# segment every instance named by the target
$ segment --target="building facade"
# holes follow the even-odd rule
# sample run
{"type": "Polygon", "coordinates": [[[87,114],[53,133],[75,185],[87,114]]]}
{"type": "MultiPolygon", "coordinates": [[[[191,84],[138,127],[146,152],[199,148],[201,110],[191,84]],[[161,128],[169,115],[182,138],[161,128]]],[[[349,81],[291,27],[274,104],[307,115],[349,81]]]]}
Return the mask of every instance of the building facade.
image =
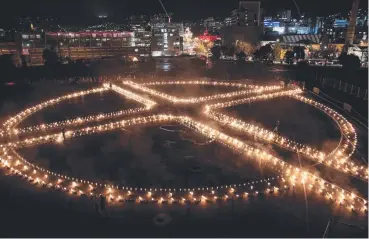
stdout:
{"type": "Polygon", "coordinates": [[[151,41],[152,35],[150,26],[148,25],[149,21],[148,17],[144,15],[139,15],[141,16],[131,16],[130,19],[130,27],[133,32],[134,32],[134,36],[133,43],[134,41],[134,46],[151,48],[151,41]]]}
{"type": "Polygon", "coordinates": [[[261,13],[260,2],[258,1],[240,1],[239,4],[239,8],[232,11],[231,16],[231,25],[234,26],[261,26],[262,24],[261,17],[261,13]]]}
{"type": "Polygon", "coordinates": [[[285,22],[290,22],[291,20],[291,10],[283,10],[285,11],[278,12],[277,15],[277,20],[285,22]]]}
{"type": "Polygon", "coordinates": [[[43,60],[42,56],[44,48],[53,48],[62,60],[65,59],[75,60],[79,59],[90,60],[95,60],[105,58],[117,58],[128,61],[132,60],[136,61],[145,59],[150,56],[150,49],[147,47],[135,46],[135,41],[134,32],[121,32],[111,31],[105,32],[102,31],[98,32],[48,32],[44,34],[22,33],[19,40],[20,50],[21,55],[25,57],[27,65],[38,65],[43,64],[43,60]]]}
{"type": "Polygon", "coordinates": [[[232,18],[230,17],[228,17],[224,19],[224,25],[225,27],[233,25],[232,24],[232,18]]]}
{"type": "Polygon", "coordinates": [[[203,25],[205,29],[206,29],[210,32],[219,32],[219,31],[224,25],[225,24],[221,21],[217,21],[219,20],[214,19],[214,17],[209,17],[203,21],[203,25]]]}
{"type": "Polygon", "coordinates": [[[157,22],[152,24],[152,34],[153,32],[151,47],[152,55],[153,57],[160,56],[176,56],[182,54],[183,50],[183,41],[184,29],[182,23],[164,22],[157,22]]]}

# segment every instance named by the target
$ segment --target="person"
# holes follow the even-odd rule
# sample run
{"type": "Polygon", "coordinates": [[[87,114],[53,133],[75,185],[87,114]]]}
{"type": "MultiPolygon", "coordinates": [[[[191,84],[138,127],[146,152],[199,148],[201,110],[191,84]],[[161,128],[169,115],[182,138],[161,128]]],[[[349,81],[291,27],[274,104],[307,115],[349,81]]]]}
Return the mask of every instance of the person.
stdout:
{"type": "Polygon", "coordinates": [[[65,134],[65,128],[62,128],[62,133],[64,141],[66,139],[65,134]]]}
{"type": "Polygon", "coordinates": [[[100,195],[100,209],[102,214],[104,213],[106,217],[108,216],[107,212],[106,203],[106,198],[102,195],[100,195]]]}
{"type": "Polygon", "coordinates": [[[280,122],[278,119],[273,130],[273,132],[276,132],[274,133],[278,132],[278,128],[280,124],[280,122]]]}
{"type": "Polygon", "coordinates": [[[111,81],[109,85],[110,87],[111,88],[112,88],[112,84],[111,81]]]}

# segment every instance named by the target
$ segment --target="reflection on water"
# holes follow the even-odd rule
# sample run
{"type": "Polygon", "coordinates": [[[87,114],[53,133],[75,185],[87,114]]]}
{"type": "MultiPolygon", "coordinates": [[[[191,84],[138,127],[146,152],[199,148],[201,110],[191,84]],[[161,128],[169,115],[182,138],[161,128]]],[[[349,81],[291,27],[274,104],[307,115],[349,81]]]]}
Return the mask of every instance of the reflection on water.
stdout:
{"type": "Polygon", "coordinates": [[[161,59],[157,59],[156,62],[156,69],[159,70],[167,72],[171,70],[173,67],[173,61],[169,61],[171,60],[168,58],[163,58],[161,59]]]}

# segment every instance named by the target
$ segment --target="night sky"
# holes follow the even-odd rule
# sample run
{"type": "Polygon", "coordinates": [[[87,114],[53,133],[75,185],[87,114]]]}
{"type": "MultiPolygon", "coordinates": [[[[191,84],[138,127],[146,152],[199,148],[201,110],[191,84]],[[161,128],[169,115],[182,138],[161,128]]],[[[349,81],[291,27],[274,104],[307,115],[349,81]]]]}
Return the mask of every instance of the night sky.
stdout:
{"type": "MultiPolygon", "coordinates": [[[[0,26],[7,22],[11,18],[16,18],[23,15],[28,16],[53,16],[61,18],[61,23],[71,24],[76,23],[85,24],[95,17],[100,14],[108,14],[111,19],[118,21],[128,16],[135,14],[145,14],[162,13],[163,11],[158,0],[51,0],[19,0],[15,1],[7,1],[6,6],[2,6],[3,10],[0,16],[0,26]]],[[[174,13],[173,18],[174,21],[192,20],[197,20],[211,16],[223,18],[228,16],[232,10],[238,7],[238,0],[162,0],[168,12],[174,13]]],[[[307,16],[317,16],[338,12],[346,12],[351,8],[352,0],[296,0],[301,12],[305,12],[307,16]]],[[[297,13],[293,0],[262,0],[262,6],[266,11],[266,15],[273,15],[279,10],[286,8],[292,10],[295,16],[297,13]]],[[[361,7],[367,8],[368,4],[367,0],[361,0],[361,7]]]]}

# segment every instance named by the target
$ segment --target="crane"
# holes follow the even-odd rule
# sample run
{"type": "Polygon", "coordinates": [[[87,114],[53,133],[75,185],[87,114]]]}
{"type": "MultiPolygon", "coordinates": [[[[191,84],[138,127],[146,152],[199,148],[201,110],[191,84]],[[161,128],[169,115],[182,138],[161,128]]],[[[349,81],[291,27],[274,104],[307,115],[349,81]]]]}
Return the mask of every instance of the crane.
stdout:
{"type": "Polygon", "coordinates": [[[168,18],[168,21],[170,24],[171,20],[171,19],[164,6],[161,0],[158,0],[160,3],[164,11],[168,18]]]}
{"type": "Polygon", "coordinates": [[[297,4],[295,0],[293,0],[294,3],[296,7],[298,13],[301,19],[301,13],[297,4]]]}

